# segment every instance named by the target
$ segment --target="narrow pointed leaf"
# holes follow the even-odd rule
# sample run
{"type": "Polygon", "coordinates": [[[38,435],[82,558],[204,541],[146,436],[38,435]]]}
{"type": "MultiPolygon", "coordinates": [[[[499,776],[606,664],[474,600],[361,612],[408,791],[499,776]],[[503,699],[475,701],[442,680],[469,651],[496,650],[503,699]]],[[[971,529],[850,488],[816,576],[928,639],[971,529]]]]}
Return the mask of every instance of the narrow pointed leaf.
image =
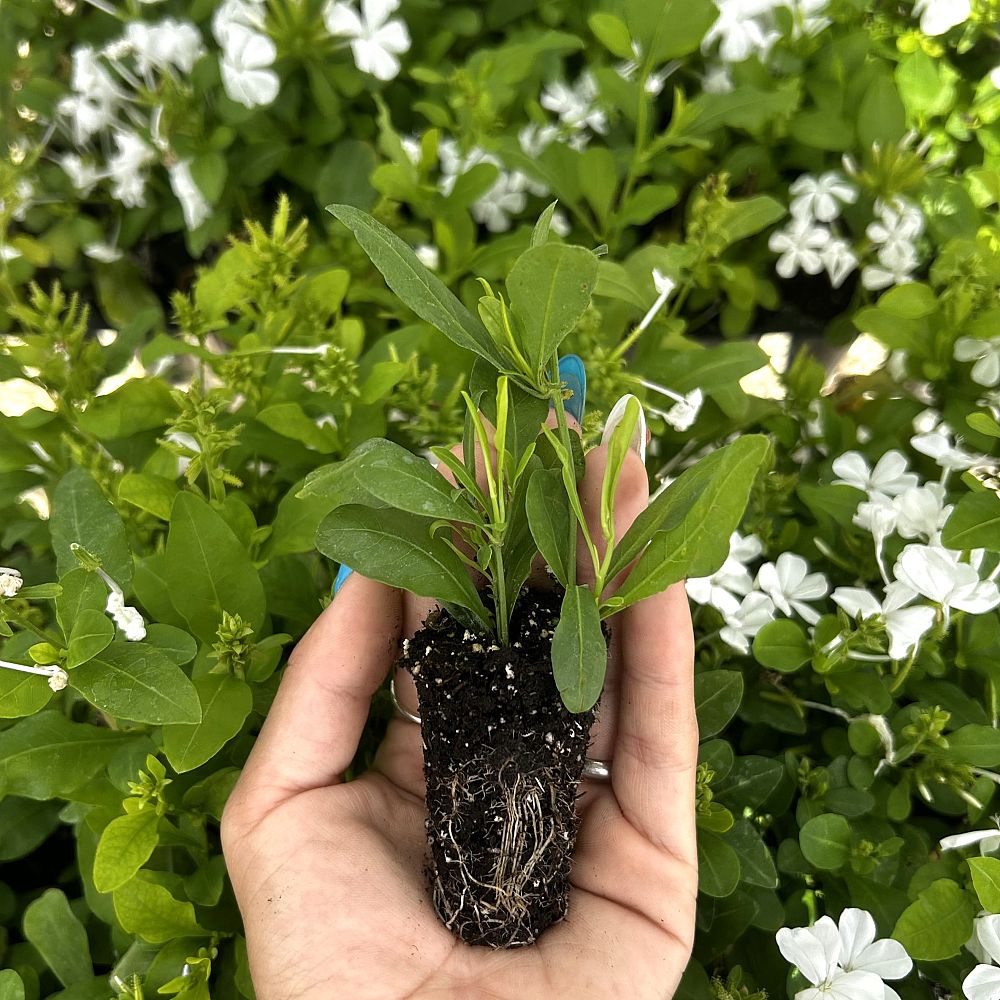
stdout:
{"type": "Polygon", "coordinates": [[[466,567],[458,555],[440,539],[430,536],[430,520],[388,508],[376,510],[352,504],[337,508],[322,521],[317,532],[317,549],[330,558],[348,565],[363,575],[419,595],[462,606],[471,610],[486,624],[490,617],[473,585],[466,567]]]}
{"type": "Polygon", "coordinates": [[[526,504],[528,519],[532,535],[540,553],[558,580],[565,586],[569,586],[570,579],[568,555],[571,514],[561,472],[556,469],[538,469],[532,475],[528,485],[526,504]]]}
{"type": "Polygon", "coordinates": [[[350,230],[383,276],[391,290],[418,316],[439,330],[458,345],[485,358],[498,368],[503,369],[507,364],[483,327],[437,277],[422,264],[407,244],[367,213],[350,205],[334,204],[326,208],[350,230]]]}
{"type": "Polygon", "coordinates": [[[576,586],[567,591],[563,600],[560,620],[553,637],[551,654],[555,681],[565,706],[570,712],[579,713],[590,709],[600,697],[606,672],[608,651],[594,594],[585,586],[576,586]]]}

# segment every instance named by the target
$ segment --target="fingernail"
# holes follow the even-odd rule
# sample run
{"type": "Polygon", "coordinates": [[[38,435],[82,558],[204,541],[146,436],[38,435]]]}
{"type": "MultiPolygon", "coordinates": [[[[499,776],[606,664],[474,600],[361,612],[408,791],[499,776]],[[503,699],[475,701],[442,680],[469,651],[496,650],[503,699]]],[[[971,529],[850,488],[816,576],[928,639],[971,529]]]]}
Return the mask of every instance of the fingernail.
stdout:
{"type": "MultiPolygon", "coordinates": [[[[634,399],[639,400],[632,394],[625,394],[616,402],[608,415],[602,438],[602,444],[606,444],[624,416],[626,408],[630,400],[634,399]]],[[[645,464],[647,431],[644,411],[640,402],[639,405],[639,416],[629,447],[637,453],[645,464]]]]}
{"type": "Polygon", "coordinates": [[[342,564],[339,569],[333,585],[333,594],[336,595],[353,571],[350,567],[345,564],[342,564]]]}
{"type": "Polygon", "coordinates": [[[575,419],[578,424],[582,425],[586,396],[586,373],[584,365],[579,356],[572,354],[562,357],[559,361],[558,366],[560,379],[572,393],[571,397],[565,401],[566,411],[575,419]]]}

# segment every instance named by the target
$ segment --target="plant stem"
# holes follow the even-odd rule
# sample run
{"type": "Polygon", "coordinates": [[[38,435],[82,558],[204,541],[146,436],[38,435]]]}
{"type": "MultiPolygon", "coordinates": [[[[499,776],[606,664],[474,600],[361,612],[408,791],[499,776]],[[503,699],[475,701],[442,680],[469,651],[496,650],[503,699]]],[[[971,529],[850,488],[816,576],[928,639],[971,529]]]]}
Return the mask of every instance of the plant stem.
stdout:
{"type": "MultiPolygon", "coordinates": [[[[571,442],[559,377],[558,359],[558,352],[554,352],[552,360],[552,371],[557,384],[553,399],[561,441],[572,462],[573,453],[571,442]]],[[[568,583],[570,587],[575,585],[576,577],[577,526],[575,518],[571,517],[567,550],[568,554],[567,565],[568,583]]]]}

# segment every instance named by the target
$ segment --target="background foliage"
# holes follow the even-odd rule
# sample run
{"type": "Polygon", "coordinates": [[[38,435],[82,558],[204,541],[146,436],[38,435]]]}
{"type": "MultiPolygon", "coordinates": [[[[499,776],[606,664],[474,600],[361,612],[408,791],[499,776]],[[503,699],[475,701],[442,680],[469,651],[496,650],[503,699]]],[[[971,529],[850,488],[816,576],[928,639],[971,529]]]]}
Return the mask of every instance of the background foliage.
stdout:
{"type": "MultiPolygon", "coordinates": [[[[855,905],[906,946],[917,966],[893,987],[906,999],[957,991],[982,954],[968,949],[978,913],[1000,910],[997,841],[941,852],[940,837],[988,826],[1000,760],[998,416],[1000,285],[1000,101],[995,0],[870,4],[855,0],[659,0],[366,4],[364,17],[309,0],[90,3],[5,0],[0,23],[4,155],[0,172],[0,555],[24,580],[0,572],[2,657],[11,663],[57,665],[69,679],[0,669],[0,998],[252,997],[245,946],[217,841],[220,812],[275,692],[285,654],[328,600],[334,567],[313,551],[322,500],[296,496],[306,474],[376,435],[418,450],[457,439],[469,357],[403,309],[325,204],[352,203],[387,223],[472,307],[483,277],[498,287],[547,204],[567,241],[606,248],[593,303],[568,340],[589,368],[588,442],[622,392],[641,396],[655,437],[647,459],[654,489],[733,434],[768,433],[777,453],[719,575],[689,584],[698,636],[700,895],[698,941],[682,997],[782,996],[803,986],[777,952],[775,932],[855,905]],[[771,363],[756,338],[784,330],[790,354],[771,363]],[[853,343],[853,371],[832,378],[830,359],[853,343]]],[[[380,693],[361,755],[370,754],[389,710],[380,693]]]]}

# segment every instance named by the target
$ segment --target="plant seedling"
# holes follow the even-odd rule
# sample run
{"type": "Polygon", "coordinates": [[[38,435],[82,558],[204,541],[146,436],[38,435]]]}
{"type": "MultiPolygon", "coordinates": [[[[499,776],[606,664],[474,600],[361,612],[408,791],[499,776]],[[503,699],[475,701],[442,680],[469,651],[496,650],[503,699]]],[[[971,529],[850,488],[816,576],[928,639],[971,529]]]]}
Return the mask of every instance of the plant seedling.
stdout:
{"type": "Polygon", "coordinates": [[[590,249],[550,242],[544,213],[526,250],[515,262],[506,281],[507,299],[484,282],[478,320],[392,232],[357,208],[337,204],[329,210],[351,230],[403,304],[477,357],[466,400],[463,458],[443,446],[431,449],[452,481],[401,446],[384,439],[367,440],[345,460],[314,471],[299,495],[322,495],[334,505],[316,532],[319,551],[371,578],[435,600],[441,605],[404,649],[400,662],[417,681],[424,742],[430,852],[428,875],[438,916],[464,940],[500,948],[528,944],[566,912],[570,864],[576,831],[575,800],[607,667],[606,619],[687,576],[708,576],[722,564],[769,446],[764,436],[743,436],[682,473],[615,542],[615,492],[639,416],[639,402],[631,399],[609,440],[600,499],[599,537],[589,527],[577,488],[583,466],[579,438],[569,427],[559,369],[559,347],[590,304],[599,262],[590,249]],[[543,561],[555,583],[548,591],[527,585],[534,566],[543,561]],[[577,579],[577,539],[585,546],[593,583],[577,579]],[[613,594],[608,585],[631,566],[623,584],[613,594]]]}

